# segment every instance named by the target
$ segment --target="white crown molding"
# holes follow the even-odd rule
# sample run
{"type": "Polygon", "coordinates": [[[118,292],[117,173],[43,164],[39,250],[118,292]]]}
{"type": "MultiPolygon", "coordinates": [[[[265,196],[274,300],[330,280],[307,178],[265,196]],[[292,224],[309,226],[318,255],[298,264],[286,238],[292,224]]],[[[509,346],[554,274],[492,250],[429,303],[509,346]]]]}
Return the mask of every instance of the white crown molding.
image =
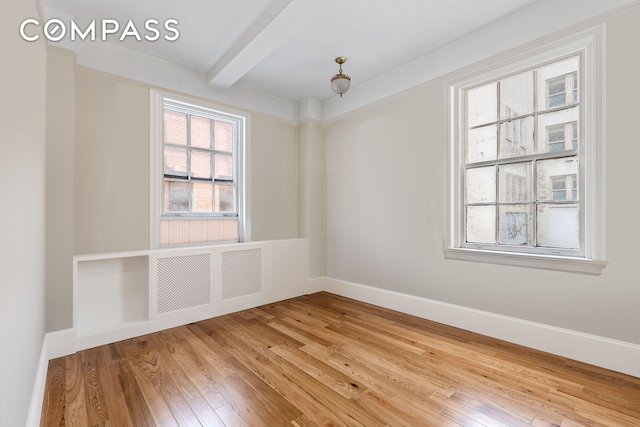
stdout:
{"type": "Polygon", "coordinates": [[[335,96],[324,101],[324,120],[328,121],[354,110],[447,74],[538,40],[542,43],[548,42],[544,38],[553,35],[554,39],[594,25],[610,16],[623,12],[629,8],[640,5],[639,0],[619,0],[599,1],[567,0],[560,2],[553,0],[542,0],[532,5],[457,40],[412,62],[374,79],[351,88],[343,97],[335,96]]]}
{"type": "MultiPolygon", "coordinates": [[[[580,25],[594,26],[594,20],[601,21],[608,17],[640,4],[640,0],[612,0],[604,1],[567,0],[560,2],[552,0],[540,0],[532,5],[453,42],[412,62],[374,79],[354,87],[343,97],[335,96],[324,101],[306,98],[297,103],[240,86],[234,85],[223,91],[209,86],[207,72],[194,69],[110,42],[72,42],[65,39],[52,45],[76,52],[78,65],[135,80],[157,87],[203,98],[291,121],[309,118],[326,121],[452,72],[551,35],[555,37],[566,35],[580,25]],[[532,25],[531,22],[543,23],[545,25],[532,25]]],[[[47,7],[47,17],[72,18],[59,11],[47,7]]]]}

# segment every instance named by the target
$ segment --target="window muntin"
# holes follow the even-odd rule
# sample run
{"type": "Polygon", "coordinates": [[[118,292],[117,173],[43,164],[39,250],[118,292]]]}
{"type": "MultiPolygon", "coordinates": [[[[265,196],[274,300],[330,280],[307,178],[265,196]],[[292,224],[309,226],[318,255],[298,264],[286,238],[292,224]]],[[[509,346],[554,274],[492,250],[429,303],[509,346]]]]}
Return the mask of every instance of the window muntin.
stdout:
{"type": "Polygon", "coordinates": [[[464,190],[463,247],[474,248],[495,248],[502,251],[523,250],[545,253],[551,250],[561,250],[565,253],[580,256],[581,228],[580,215],[582,203],[578,196],[579,182],[583,179],[579,166],[579,130],[581,120],[579,87],[580,57],[576,56],[465,90],[466,122],[464,190]]]}
{"type": "Polygon", "coordinates": [[[204,113],[177,111],[172,104],[165,103],[164,114],[164,142],[163,147],[164,169],[163,173],[164,189],[163,216],[180,215],[237,215],[234,178],[235,174],[234,148],[237,144],[234,140],[234,123],[220,117],[212,117],[204,113]]]}

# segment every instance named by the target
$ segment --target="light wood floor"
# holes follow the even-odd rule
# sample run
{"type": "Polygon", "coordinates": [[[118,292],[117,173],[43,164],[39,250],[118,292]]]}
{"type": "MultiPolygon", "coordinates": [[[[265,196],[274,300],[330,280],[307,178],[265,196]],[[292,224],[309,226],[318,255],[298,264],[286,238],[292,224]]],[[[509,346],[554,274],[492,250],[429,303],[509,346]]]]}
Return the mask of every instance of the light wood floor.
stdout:
{"type": "Polygon", "coordinates": [[[50,361],[41,426],[246,426],[250,427],[307,426],[565,426],[640,426],[640,379],[565,359],[327,293],[317,293],[88,350],[50,361]]]}

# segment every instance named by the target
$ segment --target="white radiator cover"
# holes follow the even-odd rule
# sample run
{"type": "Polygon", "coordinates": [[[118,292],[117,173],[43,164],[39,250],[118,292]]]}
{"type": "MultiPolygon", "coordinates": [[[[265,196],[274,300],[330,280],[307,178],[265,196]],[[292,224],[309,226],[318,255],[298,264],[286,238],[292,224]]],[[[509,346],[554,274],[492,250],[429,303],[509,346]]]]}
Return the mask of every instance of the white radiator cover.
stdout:
{"type": "Polygon", "coordinates": [[[193,255],[157,258],[156,287],[157,298],[156,305],[156,315],[193,308],[211,303],[211,293],[210,254],[197,254],[193,255]]]}
{"type": "Polygon", "coordinates": [[[114,253],[74,257],[74,328],[76,335],[76,351],[125,339],[301,295],[307,293],[307,239],[290,239],[285,240],[114,253]]]}

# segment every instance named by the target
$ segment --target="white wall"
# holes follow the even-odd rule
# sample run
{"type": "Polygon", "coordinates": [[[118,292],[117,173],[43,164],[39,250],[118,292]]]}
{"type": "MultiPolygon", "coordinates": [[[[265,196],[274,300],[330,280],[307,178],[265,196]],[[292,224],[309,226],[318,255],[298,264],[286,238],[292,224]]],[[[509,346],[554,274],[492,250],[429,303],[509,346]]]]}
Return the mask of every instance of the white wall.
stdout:
{"type": "Polygon", "coordinates": [[[640,58],[634,54],[636,41],[640,38],[640,8],[636,7],[606,19],[606,247],[609,264],[602,276],[591,276],[459,261],[445,260],[442,251],[443,238],[445,133],[444,76],[329,121],[326,125],[326,184],[327,276],[334,278],[526,320],[634,343],[640,343],[640,311],[636,308],[640,297],[640,277],[637,267],[635,243],[640,240],[640,229],[633,224],[640,207],[640,199],[628,195],[629,177],[640,154],[635,122],[640,110],[637,101],[640,88],[635,84],[640,58]]]}
{"type": "Polygon", "coordinates": [[[25,425],[45,329],[45,161],[46,117],[45,106],[46,54],[43,42],[28,43],[21,39],[17,30],[22,19],[39,17],[34,1],[3,0],[0,16],[0,50],[3,56],[2,75],[0,82],[0,195],[0,326],[0,427],[15,427],[25,425]]]}

